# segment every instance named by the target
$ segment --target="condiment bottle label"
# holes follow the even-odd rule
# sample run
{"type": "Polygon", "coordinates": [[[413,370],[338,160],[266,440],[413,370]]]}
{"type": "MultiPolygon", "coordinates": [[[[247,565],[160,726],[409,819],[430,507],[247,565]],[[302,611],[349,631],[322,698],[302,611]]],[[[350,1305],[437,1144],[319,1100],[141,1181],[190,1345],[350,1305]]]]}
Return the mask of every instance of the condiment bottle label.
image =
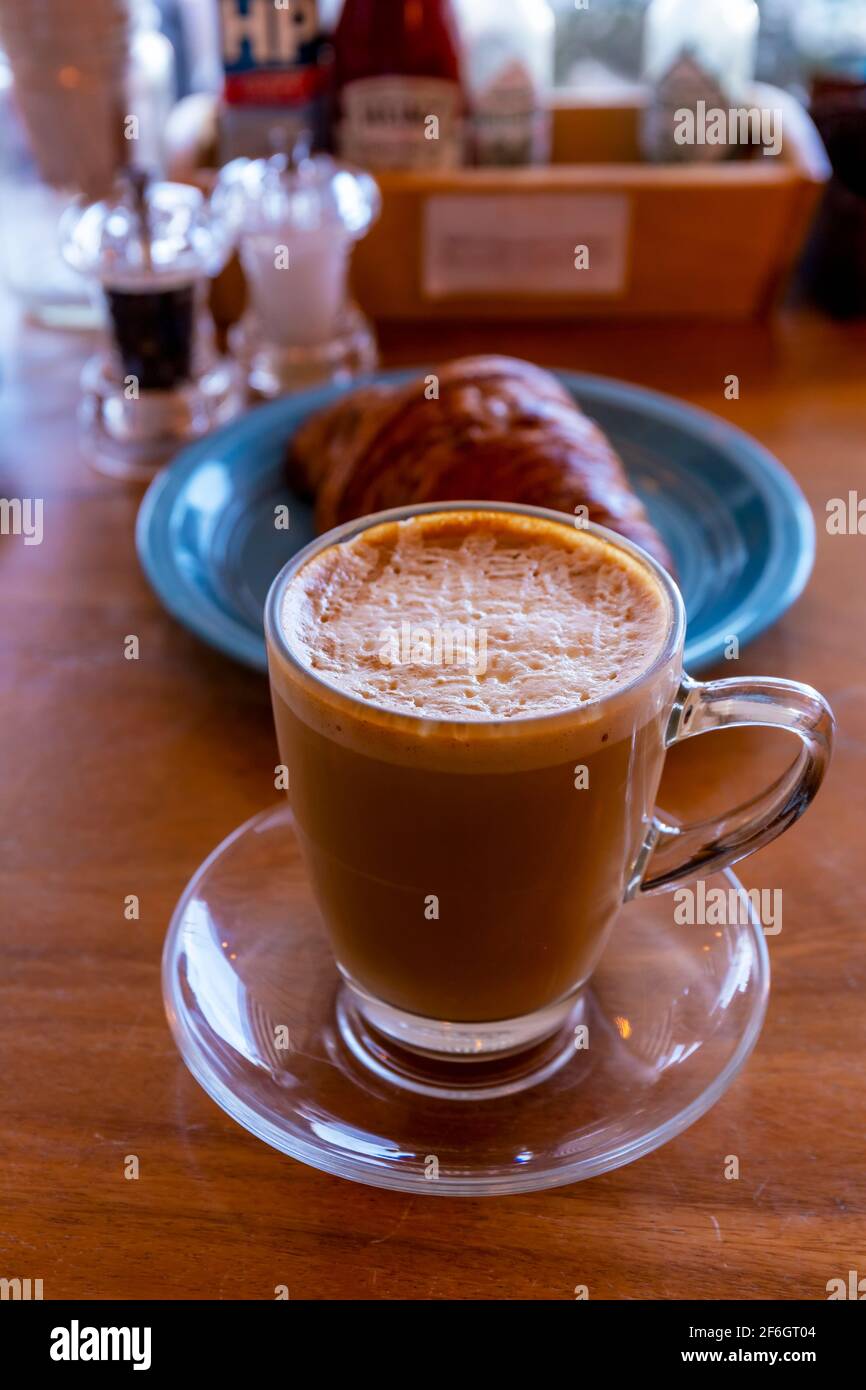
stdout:
{"type": "Polygon", "coordinates": [[[342,91],[343,115],[339,131],[340,154],[347,161],[373,169],[431,169],[452,168],[461,164],[462,144],[461,93],[458,85],[445,79],[423,77],[386,76],[360,79],[346,84],[342,91]]]}

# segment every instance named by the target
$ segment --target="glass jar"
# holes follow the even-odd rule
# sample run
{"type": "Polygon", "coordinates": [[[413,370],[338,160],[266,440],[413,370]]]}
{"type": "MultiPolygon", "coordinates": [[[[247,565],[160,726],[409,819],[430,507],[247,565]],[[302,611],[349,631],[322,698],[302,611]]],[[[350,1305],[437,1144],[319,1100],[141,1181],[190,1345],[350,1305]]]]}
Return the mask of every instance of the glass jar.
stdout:
{"type": "Polygon", "coordinates": [[[683,110],[697,113],[702,102],[704,111],[726,111],[743,103],[755,73],[759,12],[754,0],[652,0],[646,15],[644,46],[644,77],[649,91],[640,133],[644,157],[656,161],[693,161],[722,159],[731,153],[731,144],[698,139],[679,139],[678,118],[683,110]]]}
{"type": "Polygon", "coordinates": [[[94,0],[65,9],[60,25],[56,0],[0,0],[0,276],[30,316],[50,326],[85,327],[100,322],[101,312],[84,281],[65,264],[60,253],[58,226],[65,209],[78,197],[97,198],[107,193],[119,168],[129,162],[159,167],[162,131],[174,94],[173,51],[167,39],[155,30],[159,12],[149,0],[94,0]]]}
{"type": "Polygon", "coordinates": [[[507,6],[499,0],[457,0],[457,19],[463,47],[463,72],[468,104],[468,151],[471,164],[516,165],[545,163],[550,159],[551,134],[548,98],[553,84],[554,15],[547,0],[510,0],[507,6]]]}

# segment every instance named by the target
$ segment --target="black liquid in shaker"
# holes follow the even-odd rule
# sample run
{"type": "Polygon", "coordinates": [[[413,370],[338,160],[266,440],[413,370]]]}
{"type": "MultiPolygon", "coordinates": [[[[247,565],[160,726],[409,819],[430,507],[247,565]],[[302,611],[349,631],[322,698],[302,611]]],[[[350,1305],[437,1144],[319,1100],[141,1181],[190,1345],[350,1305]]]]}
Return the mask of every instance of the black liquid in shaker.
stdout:
{"type": "Polygon", "coordinates": [[[157,291],[132,291],[107,288],[106,297],[124,375],[136,377],[140,390],[171,390],[189,379],[191,372],[195,300],[194,285],[157,291]]]}

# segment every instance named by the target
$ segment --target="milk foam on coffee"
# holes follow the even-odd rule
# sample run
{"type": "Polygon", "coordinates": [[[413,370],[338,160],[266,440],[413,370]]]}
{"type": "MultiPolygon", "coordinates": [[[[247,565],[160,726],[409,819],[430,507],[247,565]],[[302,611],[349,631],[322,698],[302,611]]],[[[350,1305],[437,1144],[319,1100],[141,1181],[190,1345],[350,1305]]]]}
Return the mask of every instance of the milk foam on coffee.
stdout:
{"type": "Polygon", "coordinates": [[[560,712],[592,704],[638,678],[652,663],[665,642],[669,609],[650,571],[626,553],[585,530],[510,512],[436,512],[378,525],[316,554],[297,574],[286,590],[281,617],[284,634],[300,663],[326,683],[379,709],[442,720],[499,721],[560,712]]]}

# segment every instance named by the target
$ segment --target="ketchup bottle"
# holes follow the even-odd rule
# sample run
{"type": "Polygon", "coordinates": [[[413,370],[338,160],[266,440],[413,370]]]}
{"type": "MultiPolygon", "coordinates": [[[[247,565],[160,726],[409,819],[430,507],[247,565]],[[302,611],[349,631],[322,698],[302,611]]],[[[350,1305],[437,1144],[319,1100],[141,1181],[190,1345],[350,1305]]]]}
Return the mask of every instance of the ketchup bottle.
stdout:
{"type": "Polygon", "coordinates": [[[430,169],[455,167],[462,162],[462,125],[463,105],[456,24],[449,0],[346,0],[334,37],[338,107],[337,148],[342,159],[373,169],[430,169]]]}

